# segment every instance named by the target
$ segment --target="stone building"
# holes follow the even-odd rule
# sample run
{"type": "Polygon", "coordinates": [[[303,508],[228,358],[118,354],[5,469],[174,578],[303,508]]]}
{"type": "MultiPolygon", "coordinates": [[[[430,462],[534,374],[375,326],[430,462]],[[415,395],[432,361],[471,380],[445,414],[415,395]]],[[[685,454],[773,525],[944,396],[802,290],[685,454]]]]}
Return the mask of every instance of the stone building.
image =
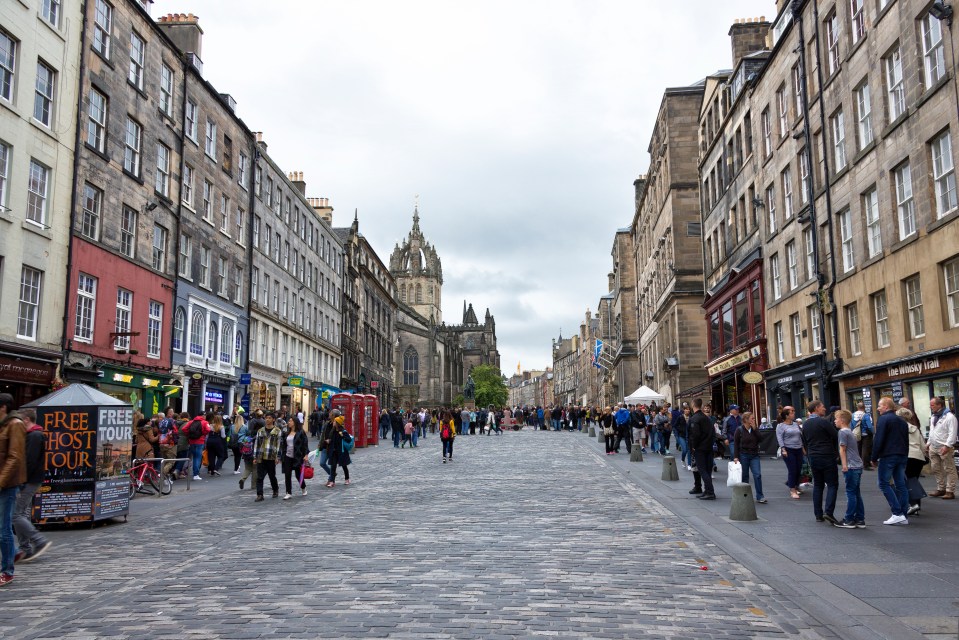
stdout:
{"type": "Polygon", "coordinates": [[[565,339],[560,334],[558,338],[553,340],[552,355],[552,361],[553,377],[552,382],[554,402],[561,405],[577,405],[580,401],[576,394],[581,373],[579,365],[579,335],[574,335],[565,339]]]}
{"type": "Polygon", "coordinates": [[[83,97],[79,121],[82,145],[77,149],[74,194],[72,255],[68,273],[69,304],[66,315],[67,347],[64,352],[64,379],[96,384],[103,392],[128,402],[147,415],[152,415],[167,404],[163,386],[170,383],[171,347],[176,348],[174,323],[177,220],[180,215],[180,186],[185,67],[180,49],[149,16],[150,2],[94,0],[86,3],[85,32],[79,88],[83,97]]]}
{"type": "Polygon", "coordinates": [[[63,348],[68,346],[64,338],[66,274],[74,194],[72,186],[77,119],[78,85],[83,17],[80,3],[53,3],[36,0],[0,3],[0,300],[5,301],[0,307],[0,392],[12,394],[18,406],[45,394],[53,383],[63,348]]]}
{"type": "MultiPolygon", "coordinates": [[[[630,229],[635,256],[636,290],[634,306],[637,317],[640,380],[626,381],[645,384],[666,397],[667,401],[674,401],[682,390],[694,387],[705,382],[706,334],[702,319],[703,287],[703,264],[699,191],[698,152],[698,120],[706,82],[700,82],[691,86],[665,89],[648,148],[650,159],[648,173],[636,185],[636,210],[630,229]]],[[[624,387],[616,390],[629,394],[632,390],[624,387]]]]}
{"type": "Polygon", "coordinates": [[[495,320],[487,307],[483,323],[479,322],[472,305],[464,302],[462,324],[448,325],[442,321],[441,305],[443,280],[441,259],[433,246],[427,241],[420,228],[418,208],[414,210],[412,229],[402,243],[395,246],[390,258],[390,272],[395,279],[399,290],[396,352],[396,373],[397,403],[407,407],[422,405],[434,406],[453,403],[462,390],[472,368],[482,365],[501,366],[496,340],[495,320]]]}
{"type": "Polygon", "coordinates": [[[340,342],[342,315],[343,248],[327,221],[326,207],[318,211],[313,205],[326,203],[326,199],[306,198],[306,185],[301,172],[285,174],[268,154],[262,134],[256,133],[257,149],[253,169],[252,263],[250,289],[250,348],[248,372],[251,376],[249,405],[277,410],[282,406],[309,414],[327,392],[338,390],[340,381],[340,342]]]}
{"type": "Polygon", "coordinates": [[[376,395],[381,407],[393,406],[397,401],[394,385],[395,367],[395,348],[400,315],[396,302],[398,290],[394,277],[359,230],[358,214],[350,227],[333,229],[344,248],[345,267],[343,273],[344,302],[343,309],[344,342],[343,347],[344,366],[339,385],[344,389],[376,395]]]}
{"type": "Polygon", "coordinates": [[[755,153],[754,116],[752,96],[756,80],[770,54],[765,46],[770,23],[761,18],[736,20],[730,29],[733,68],[716,73],[706,78],[704,97],[699,115],[700,172],[703,233],[705,296],[704,305],[708,344],[706,370],[709,380],[703,387],[684,389],[681,395],[689,397],[699,395],[710,399],[715,408],[733,405],[765,415],[765,385],[745,382],[743,375],[749,372],[763,372],[768,367],[762,278],[763,240],[761,212],[776,212],[776,201],[757,190],[756,177],[762,154],[755,153]]]}

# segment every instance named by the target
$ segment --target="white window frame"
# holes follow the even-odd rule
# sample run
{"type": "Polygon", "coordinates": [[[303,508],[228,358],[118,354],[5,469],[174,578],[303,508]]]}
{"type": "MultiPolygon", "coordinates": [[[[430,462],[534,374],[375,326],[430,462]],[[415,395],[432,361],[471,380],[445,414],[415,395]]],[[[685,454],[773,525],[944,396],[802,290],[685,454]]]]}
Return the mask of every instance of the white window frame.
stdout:
{"type": "Polygon", "coordinates": [[[855,258],[852,231],[852,217],[850,209],[846,209],[838,214],[840,232],[843,273],[847,273],[851,271],[855,268],[855,258]]]}
{"type": "Polygon", "coordinates": [[[218,295],[225,296],[226,292],[228,274],[227,273],[227,260],[223,257],[219,257],[217,260],[217,270],[216,275],[217,281],[216,292],[218,295]]]}
{"type": "Polygon", "coordinates": [[[809,183],[809,167],[807,155],[805,150],[802,150],[799,155],[800,195],[800,202],[802,206],[808,204],[809,199],[808,195],[809,183]]]}
{"type": "Polygon", "coordinates": [[[846,319],[849,338],[849,344],[851,355],[858,356],[862,354],[861,345],[861,337],[857,302],[846,306],[846,319]]]}
{"type": "Polygon", "coordinates": [[[97,285],[97,279],[80,271],[78,278],[76,319],[73,339],[85,343],[92,344],[94,337],[97,285]]]}
{"type": "Polygon", "coordinates": [[[88,99],[88,116],[86,132],[86,143],[100,153],[104,153],[106,148],[108,106],[109,102],[106,96],[95,89],[91,88],[88,99]]]}
{"type": "Polygon", "coordinates": [[[822,346],[820,336],[820,320],[818,307],[816,304],[809,307],[811,347],[811,352],[818,352],[822,350],[822,346]]]}
{"type": "Polygon", "coordinates": [[[94,241],[99,240],[100,222],[102,209],[103,195],[103,191],[88,183],[84,183],[83,194],[81,205],[82,213],[81,217],[80,234],[94,241]]]}
{"type": "Polygon", "coordinates": [[[239,153],[238,166],[238,182],[240,186],[246,190],[248,186],[249,159],[243,152],[239,153]]]}
{"type": "Polygon", "coordinates": [[[888,114],[889,121],[894,122],[906,112],[905,99],[905,91],[902,64],[901,46],[897,46],[884,60],[887,90],[888,114]]]}
{"type": "Polygon", "coordinates": [[[886,348],[890,346],[888,319],[888,301],[885,290],[881,290],[872,296],[875,324],[876,340],[877,348],[886,348]]]}
{"type": "Polygon", "coordinates": [[[198,119],[198,107],[196,102],[189,98],[186,100],[185,121],[185,133],[187,137],[191,139],[194,143],[198,143],[198,119]]]}
{"type": "Polygon", "coordinates": [[[192,237],[181,231],[178,246],[179,261],[178,268],[178,275],[185,279],[191,279],[192,273],[192,252],[193,248],[192,237]]]}
{"type": "Polygon", "coordinates": [[[787,279],[790,291],[797,288],[799,283],[798,270],[798,258],[795,240],[786,243],[787,267],[787,279]]]}
{"type": "Polygon", "coordinates": [[[867,258],[870,259],[882,253],[883,248],[880,219],[878,194],[877,189],[873,187],[862,195],[862,202],[864,217],[864,225],[867,244],[867,258]]]}
{"type": "Polygon", "coordinates": [[[12,151],[10,146],[0,141],[0,207],[6,207],[8,202],[10,171],[10,160],[12,151]]]}
{"type": "Polygon", "coordinates": [[[917,339],[925,336],[925,328],[922,298],[921,283],[919,275],[916,275],[903,281],[904,295],[907,311],[908,325],[911,339],[917,339]]]}
{"type": "Polygon", "coordinates": [[[53,129],[57,74],[56,70],[42,60],[38,60],[36,69],[34,102],[33,119],[45,127],[53,129]]]}
{"type": "Polygon", "coordinates": [[[850,0],[850,10],[851,28],[852,44],[855,45],[865,36],[866,29],[865,20],[865,12],[864,8],[865,0],[850,0]]]}
{"type": "Polygon", "coordinates": [[[136,31],[131,31],[129,55],[130,59],[129,65],[128,80],[133,86],[142,91],[144,87],[144,73],[146,41],[136,31]]]}
{"type": "Polygon", "coordinates": [[[764,159],[770,156],[772,152],[771,123],[769,109],[767,108],[761,113],[761,122],[763,141],[764,159]]]}
{"type": "Polygon", "coordinates": [[[165,198],[169,198],[170,194],[170,173],[171,149],[162,143],[158,142],[156,148],[156,164],[155,191],[165,198]]]}
{"type": "Polygon", "coordinates": [[[186,321],[184,307],[176,307],[173,320],[174,324],[172,336],[172,346],[173,350],[181,353],[185,351],[186,327],[186,321]]]}
{"type": "Polygon", "coordinates": [[[951,141],[951,133],[947,130],[930,142],[932,158],[933,178],[935,187],[936,218],[940,219],[957,208],[956,183],[951,141]]]}
{"type": "Polygon", "coordinates": [[[217,359],[217,348],[219,345],[219,333],[217,321],[211,319],[208,324],[207,339],[207,349],[206,358],[215,362],[217,359]]]}
{"type": "Polygon", "coordinates": [[[4,55],[0,55],[0,98],[8,102],[12,102],[16,83],[17,57],[17,50],[19,42],[13,38],[10,34],[0,30],[0,51],[4,55]]]}
{"type": "Polygon", "coordinates": [[[174,71],[165,63],[161,63],[159,88],[160,94],[160,110],[167,116],[173,117],[174,97],[174,71]]]}
{"type": "Polygon", "coordinates": [[[181,199],[184,205],[185,205],[192,210],[194,206],[194,183],[195,169],[190,165],[185,163],[183,177],[181,183],[181,199]]]}
{"type": "Polygon", "coordinates": [[[162,272],[166,272],[167,260],[168,234],[168,230],[160,225],[155,223],[153,229],[152,254],[152,265],[155,270],[162,272]]]}
{"type": "Polygon", "coordinates": [[[149,301],[148,316],[147,349],[147,358],[160,358],[162,345],[162,330],[163,304],[152,299],[149,301]]]}
{"type": "Polygon", "coordinates": [[[780,270],[778,258],[778,254],[773,254],[770,258],[770,265],[772,281],[773,295],[773,300],[778,300],[782,298],[782,287],[780,270]]]}
{"type": "Polygon", "coordinates": [[[794,358],[800,358],[803,354],[802,347],[801,318],[799,313],[795,313],[790,316],[791,325],[793,337],[793,346],[792,344],[794,358]]]}
{"type": "Polygon", "coordinates": [[[230,199],[226,195],[221,193],[220,221],[219,230],[224,234],[229,235],[230,223],[229,225],[230,199]]]}
{"type": "Polygon", "coordinates": [[[921,21],[921,43],[925,85],[926,89],[933,87],[944,77],[946,72],[944,46],[941,21],[934,17],[931,13],[927,13],[921,21]]]}
{"type": "MultiPolygon", "coordinates": [[[[133,292],[122,288],[118,288],[116,299],[115,332],[120,333],[130,332],[131,328],[131,320],[133,305],[133,292]]],[[[130,346],[130,336],[116,336],[114,340],[114,350],[129,350],[130,346]]]]}
{"type": "Polygon", "coordinates": [[[781,321],[774,324],[774,333],[777,350],[777,362],[780,363],[786,362],[785,361],[784,335],[781,321]]]}
{"type": "Polygon", "coordinates": [[[780,138],[785,138],[789,130],[788,117],[788,101],[786,97],[786,92],[785,85],[783,85],[776,91],[776,96],[777,102],[780,134],[780,138]]]}
{"type": "Polygon", "coordinates": [[[959,259],[954,259],[947,262],[943,265],[943,276],[944,290],[948,314],[949,329],[959,327],[959,259]]]}
{"type": "Polygon", "coordinates": [[[138,213],[133,209],[129,207],[123,207],[121,214],[120,237],[120,252],[125,255],[131,258],[135,257],[136,251],[138,218],[138,213]]]}
{"type": "Polygon", "coordinates": [[[807,279],[810,280],[815,279],[817,271],[813,243],[813,231],[812,227],[808,227],[803,230],[803,238],[805,249],[807,279]]]}
{"type": "Polygon", "coordinates": [[[791,177],[791,169],[788,165],[781,174],[781,182],[783,190],[784,220],[788,220],[792,218],[794,212],[792,184],[791,177]]]}
{"type": "Polygon", "coordinates": [[[51,169],[31,157],[28,184],[27,211],[26,220],[46,228],[51,169]]]}
{"type": "Polygon", "coordinates": [[[874,138],[871,117],[871,96],[868,83],[863,83],[856,91],[856,101],[858,128],[858,148],[860,151],[870,144],[874,138]]]}
{"type": "Polygon", "coordinates": [[[202,216],[205,221],[212,223],[212,202],[214,194],[213,184],[204,178],[202,211],[202,216]]]}
{"type": "Polygon", "coordinates": [[[899,226],[899,239],[903,240],[914,235],[917,231],[910,162],[908,160],[893,170],[896,197],[897,215],[899,226]]]}
{"type": "Polygon", "coordinates": [[[840,30],[837,12],[834,10],[825,20],[827,59],[827,69],[830,76],[839,70],[840,63],[839,52],[839,36],[840,30]]]}
{"type": "Polygon", "coordinates": [[[142,126],[137,122],[128,116],[126,123],[124,142],[124,157],[123,166],[125,171],[137,177],[140,177],[141,160],[142,126]]]}
{"type": "Polygon", "coordinates": [[[94,32],[92,48],[106,59],[110,59],[111,52],[112,26],[113,7],[104,0],[96,0],[96,4],[94,14],[94,32]]]}
{"type": "Polygon", "coordinates": [[[211,119],[207,117],[204,148],[206,155],[215,161],[217,160],[217,124],[211,119]]]}
{"type": "Polygon", "coordinates": [[[200,258],[199,265],[200,269],[199,278],[200,285],[210,289],[211,265],[211,249],[201,244],[200,253],[200,258]]]}
{"type": "Polygon", "coordinates": [[[22,264],[17,324],[17,338],[36,341],[39,327],[39,313],[42,294],[43,272],[22,264]]]}
{"type": "Polygon", "coordinates": [[[830,119],[833,144],[834,173],[838,173],[847,166],[847,160],[845,144],[845,132],[844,113],[842,109],[838,109],[830,119]]]}

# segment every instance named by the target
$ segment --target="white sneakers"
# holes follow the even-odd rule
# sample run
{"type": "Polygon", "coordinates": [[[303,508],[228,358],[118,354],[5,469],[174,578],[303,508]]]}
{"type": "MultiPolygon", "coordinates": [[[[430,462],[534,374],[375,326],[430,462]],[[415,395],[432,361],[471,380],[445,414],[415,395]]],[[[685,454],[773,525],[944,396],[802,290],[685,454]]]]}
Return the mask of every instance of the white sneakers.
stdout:
{"type": "Polygon", "coordinates": [[[198,475],[194,475],[192,479],[196,481],[201,480],[202,480],[202,477],[198,475]]]}
{"type": "Polygon", "coordinates": [[[284,495],[283,500],[290,500],[292,497],[292,495],[288,493],[284,495]]]}
{"type": "Polygon", "coordinates": [[[306,496],[307,494],[307,490],[304,486],[302,489],[302,496],[306,496]]]}
{"type": "Polygon", "coordinates": [[[233,472],[233,475],[238,475],[242,473],[239,469],[238,469],[233,472]]]}
{"type": "Polygon", "coordinates": [[[883,522],[883,524],[888,525],[909,525],[908,520],[906,516],[900,515],[892,515],[891,517],[883,522]]]}

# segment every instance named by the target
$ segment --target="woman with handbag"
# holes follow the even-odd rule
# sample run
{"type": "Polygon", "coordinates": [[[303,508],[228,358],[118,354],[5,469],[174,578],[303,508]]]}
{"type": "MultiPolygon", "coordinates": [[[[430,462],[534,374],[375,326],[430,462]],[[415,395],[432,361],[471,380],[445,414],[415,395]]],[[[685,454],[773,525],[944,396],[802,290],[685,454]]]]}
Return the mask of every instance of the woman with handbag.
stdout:
{"type": "Polygon", "coordinates": [[[607,406],[599,420],[600,427],[603,431],[605,439],[606,455],[613,455],[615,440],[615,431],[613,427],[613,418],[611,408],[607,406]]]}
{"type": "Polygon", "coordinates": [[[303,496],[307,495],[305,479],[300,480],[300,471],[309,454],[309,442],[307,434],[303,427],[303,423],[298,417],[294,416],[289,421],[290,428],[283,435],[283,451],[282,466],[284,474],[286,492],[283,500],[290,500],[292,496],[292,477],[296,477],[303,496]]]}
{"type": "Polygon", "coordinates": [[[759,433],[755,420],[755,416],[750,412],[744,412],[741,418],[741,427],[734,432],[734,445],[732,449],[734,456],[733,461],[741,464],[742,473],[741,480],[748,485],[750,473],[752,473],[755,489],[755,501],[764,505],[767,501],[763,494],[760,457],[760,444],[759,433]]]}
{"type": "Polygon", "coordinates": [[[331,488],[335,486],[336,471],[338,466],[342,467],[344,473],[346,486],[351,483],[348,466],[351,462],[349,451],[344,446],[344,440],[352,440],[352,436],[345,429],[345,418],[341,415],[334,418],[334,424],[328,447],[328,460],[331,470],[326,487],[331,488]]]}
{"type": "Polygon", "coordinates": [[[795,421],[795,408],[787,406],[781,411],[776,429],[777,439],[781,454],[787,468],[787,479],[786,484],[790,491],[790,498],[799,499],[800,495],[799,487],[804,455],[801,427],[795,421]]]}
{"type": "Polygon", "coordinates": [[[920,427],[916,424],[915,415],[910,409],[902,407],[895,412],[900,417],[908,424],[908,450],[905,474],[909,491],[909,506],[906,516],[917,515],[921,509],[921,499],[927,495],[919,480],[923,468],[929,461],[925,454],[925,441],[920,427]]]}

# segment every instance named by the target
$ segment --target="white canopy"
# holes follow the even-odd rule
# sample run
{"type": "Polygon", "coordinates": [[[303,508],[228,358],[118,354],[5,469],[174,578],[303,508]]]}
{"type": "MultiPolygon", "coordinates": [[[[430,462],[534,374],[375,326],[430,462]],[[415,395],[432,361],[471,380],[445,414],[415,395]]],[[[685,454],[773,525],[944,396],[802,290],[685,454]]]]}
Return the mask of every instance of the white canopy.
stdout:
{"type": "Polygon", "coordinates": [[[649,404],[654,402],[659,403],[665,401],[665,396],[657,393],[647,386],[643,385],[624,399],[627,404],[649,404]]]}

